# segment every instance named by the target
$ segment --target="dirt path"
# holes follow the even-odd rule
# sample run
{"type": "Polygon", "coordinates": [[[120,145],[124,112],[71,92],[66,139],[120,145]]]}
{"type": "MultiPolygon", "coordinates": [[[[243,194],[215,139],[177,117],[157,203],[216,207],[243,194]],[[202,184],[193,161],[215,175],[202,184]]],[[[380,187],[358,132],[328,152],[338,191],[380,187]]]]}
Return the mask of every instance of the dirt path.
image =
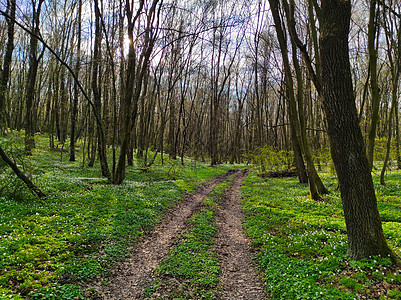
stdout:
{"type": "Polygon", "coordinates": [[[238,299],[256,300],[267,299],[261,278],[256,272],[252,259],[252,249],[249,241],[246,237],[243,231],[242,224],[243,215],[240,205],[240,192],[241,184],[247,175],[246,171],[242,171],[236,175],[231,187],[227,192],[217,212],[217,224],[218,230],[215,242],[215,247],[218,254],[222,270],[219,287],[220,292],[217,299],[225,299],[229,300],[233,299],[240,300],[238,299]]]}
{"type": "Polygon", "coordinates": [[[202,186],[197,192],[181,203],[172,212],[168,214],[163,223],[156,227],[152,234],[136,245],[131,257],[125,261],[114,270],[112,276],[113,280],[108,286],[100,288],[105,300],[135,299],[139,299],[145,288],[152,280],[152,271],[157,267],[159,262],[168,255],[171,246],[179,236],[184,229],[188,220],[202,203],[206,196],[221,182],[227,179],[233,172],[229,172],[219,176],[214,180],[202,186]]]}

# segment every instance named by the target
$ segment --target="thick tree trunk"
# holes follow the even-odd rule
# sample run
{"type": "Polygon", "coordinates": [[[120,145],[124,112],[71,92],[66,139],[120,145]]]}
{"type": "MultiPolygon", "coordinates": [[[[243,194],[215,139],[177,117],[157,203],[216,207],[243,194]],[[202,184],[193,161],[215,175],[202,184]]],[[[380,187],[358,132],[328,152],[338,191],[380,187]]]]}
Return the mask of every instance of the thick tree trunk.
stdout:
{"type": "Polygon", "coordinates": [[[351,0],[322,0],[321,43],[322,83],[323,106],[326,115],[332,156],[338,176],[348,237],[348,254],[351,259],[357,260],[374,255],[390,256],[395,262],[396,257],[387,244],[383,234],[370,168],[366,155],[364,142],[358,120],[353,89],[349,57],[348,39],[351,11],[351,0]]]}

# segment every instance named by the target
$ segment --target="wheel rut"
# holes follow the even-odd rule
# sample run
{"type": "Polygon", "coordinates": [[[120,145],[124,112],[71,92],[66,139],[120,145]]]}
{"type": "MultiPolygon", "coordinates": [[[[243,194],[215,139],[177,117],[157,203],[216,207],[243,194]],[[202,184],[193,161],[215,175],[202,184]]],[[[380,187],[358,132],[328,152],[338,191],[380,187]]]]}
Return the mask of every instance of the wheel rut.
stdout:
{"type": "Polygon", "coordinates": [[[257,272],[252,260],[253,254],[253,248],[251,247],[249,239],[245,236],[242,225],[243,215],[240,203],[240,193],[242,181],[247,177],[247,171],[240,171],[236,176],[231,186],[225,195],[221,204],[217,212],[217,234],[215,240],[215,250],[218,255],[222,272],[220,278],[218,299],[236,299],[259,300],[268,298],[264,292],[264,286],[260,276],[257,272]]]}
{"type": "Polygon", "coordinates": [[[188,220],[201,205],[206,196],[220,183],[226,180],[233,172],[230,171],[203,185],[192,195],[182,202],[169,213],[161,224],[158,225],[149,236],[145,237],[142,241],[135,245],[133,252],[129,259],[118,265],[112,272],[112,281],[106,286],[99,287],[103,300],[113,300],[140,299],[143,292],[146,287],[152,280],[152,275],[153,271],[158,265],[161,260],[167,256],[171,247],[185,228],[188,220]]]}

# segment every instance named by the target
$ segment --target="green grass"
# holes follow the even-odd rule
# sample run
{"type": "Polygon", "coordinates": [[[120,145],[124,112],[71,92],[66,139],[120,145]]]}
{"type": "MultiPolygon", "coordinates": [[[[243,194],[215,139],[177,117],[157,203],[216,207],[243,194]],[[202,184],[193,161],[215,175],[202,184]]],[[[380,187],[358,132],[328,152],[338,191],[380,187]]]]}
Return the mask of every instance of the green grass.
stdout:
{"type": "Polygon", "coordinates": [[[177,246],[171,251],[170,256],[163,260],[160,267],[156,271],[161,279],[156,280],[146,290],[145,297],[160,299],[155,295],[162,294],[161,299],[216,299],[217,287],[221,270],[217,256],[213,249],[213,238],[216,232],[215,217],[216,210],[219,200],[232,181],[233,177],[225,182],[219,184],[210,194],[206,199],[199,213],[195,214],[189,221],[190,227],[181,237],[177,246]]]}
{"type": "MultiPolygon", "coordinates": [[[[242,189],[243,195],[243,206],[246,216],[245,225],[247,234],[259,250],[258,259],[260,268],[264,275],[269,299],[357,299],[363,294],[370,299],[384,297],[383,299],[399,299],[399,291],[396,287],[401,283],[400,271],[392,267],[389,259],[376,257],[358,262],[349,262],[346,257],[347,241],[344,218],[339,194],[334,191],[327,197],[326,202],[316,202],[309,199],[308,187],[298,183],[297,178],[283,179],[263,179],[251,174],[244,182],[242,189]]],[[[378,186],[375,178],[379,207],[383,221],[384,232],[391,246],[400,254],[401,247],[400,238],[401,230],[399,222],[401,217],[400,202],[401,190],[397,188],[401,176],[401,172],[394,172],[387,177],[388,185],[384,187],[378,186]]],[[[334,178],[327,175],[323,179],[334,187],[334,178]]]]}
{"type": "Polygon", "coordinates": [[[166,210],[183,200],[186,194],[191,193],[204,181],[227,171],[228,166],[212,168],[204,164],[187,161],[184,167],[177,161],[170,161],[165,156],[165,165],[160,165],[160,157],[147,173],[141,173],[141,161],[135,161],[134,166],[128,167],[126,181],[120,186],[111,185],[101,176],[100,167],[96,165],[92,168],[82,167],[82,158],[78,157],[78,162],[68,162],[68,153],[50,152],[47,148],[48,142],[46,137],[40,136],[36,139],[37,146],[32,157],[27,158],[22,155],[22,134],[12,133],[8,139],[0,141],[5,148],[16,157],[21,167],[32,177],[34,181],[48,196],[45,200],[37,200],[15,177],[6,166],[0,165],[0,237],[0,299],[85,299],[95,292],[89,290],[83,291],[78,287],[82,283],[89,283],[107,273],[114,263],[125,258],[134,243],[161,221],[166,210]]]}

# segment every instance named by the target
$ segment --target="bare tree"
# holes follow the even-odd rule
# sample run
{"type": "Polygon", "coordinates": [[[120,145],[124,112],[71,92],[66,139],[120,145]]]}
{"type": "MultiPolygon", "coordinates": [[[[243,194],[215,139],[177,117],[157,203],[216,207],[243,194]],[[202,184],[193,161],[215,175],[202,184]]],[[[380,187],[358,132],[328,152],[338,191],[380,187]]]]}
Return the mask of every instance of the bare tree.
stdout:
{"type": "MultiPolygon", "coordinates": [[[[76,130],[77,126],[76,126],[78,110],[79,90],[77,82],[74,82],[74,92],[72,104],[71,115],[71,121],[70,144],[70,156],[69,161],[75,161],[75,150],[76,130]]],[[[79,76],[81,59],[81,32],[82,28],[81,24],[82,20],[81,16],[82,12],[82,0],[78,0],[78,10],[75,25],[76,29],[77,49],[76,55],[75,72],[76,76],[79,76]]]]}
{"type": "MultiPolygon", "coordinates": [[[[7,87],[9,81],[11,64],[12,60],[12,55],[14,48],[14,22],[10,19],[7,18],[7,41],[6,50],[3,61],[3,67],[1,71],[0,86],[0,133],[6,126],[6,115],[5,102],[7,87]]],[[[16,4],[16,0],[7,0],[7,13],[13,18],[15,18],[16,4]]]]}
{"type": "MultiPolygon", "coordinates": [[[[36,81],[39,62],[44,54],[44,48],[39,57],[37,53],[38,49],[38,41],[35,36],[31,35],[30,39],[29,62],[29,67],[26,85],[26,103],[25,128],[25,150],[28,155],[32,155],[32,150],[35,146],[34,136],[35,132],[35,126],[33,116],[33,105],[35,94],[35,87],[36,81]]],[[[40,29],[40,16],[42,5],[44,2],[44,0],[38,0],[38,2],[35,0],[31,0],[32,8],[32,31],[38,36],[40,29]]]]}
{"type": "Polygon", "coordinates": [[[158,33],[153,23],[158,21],[158,14],[160,10],[159,0],[154,0],[150,2],[143,0],[139,2],[139,7],[134,15],[134,5],[135,1],[127,1],[125,7],[128,23],[128,37],[130,41],[128,52],[128,57],[125,82],[124,97],[122,104],[124,109],[122,119],[122,130],[121,134],[122,142],[120,148],[119,160],[113,178],[114,184],[121,184],[125,178],[126,162],[126,156],[128,152],[131,132],[136,120],[138,108],[138,103],[142,93],[143,82],[147,72],[149,60],[158,33]],[[142,40],[134,40],[134,34],[135,26],[141,27],[139,23],[145,4],[149,5],[145,18],[145,27],[142,40]],[[134,44],[144,42],[139,53],[134,44]]]}

